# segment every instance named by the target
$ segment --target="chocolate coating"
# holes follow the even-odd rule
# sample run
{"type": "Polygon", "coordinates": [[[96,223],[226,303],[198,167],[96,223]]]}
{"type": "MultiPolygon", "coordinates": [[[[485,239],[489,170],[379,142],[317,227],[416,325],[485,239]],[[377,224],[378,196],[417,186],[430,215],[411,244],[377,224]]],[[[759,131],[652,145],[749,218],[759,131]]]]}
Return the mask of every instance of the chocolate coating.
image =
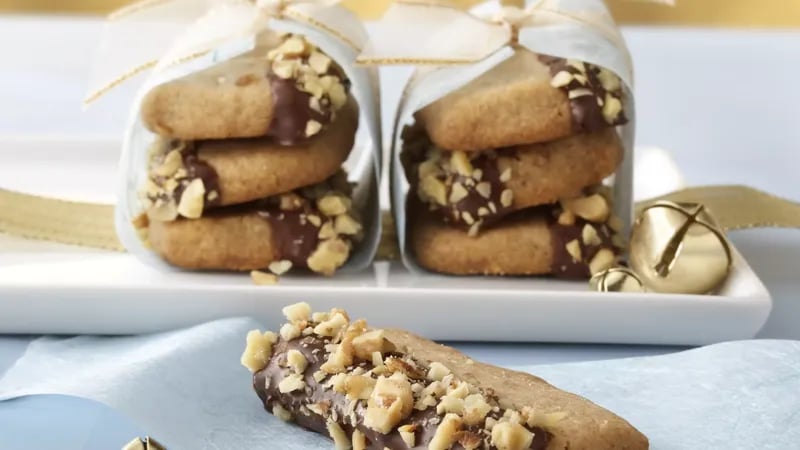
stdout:
{"type": "Polygon", "coordinates": [[[612,242],[613,233],[607,225],[589,222],[577,217],[574,225],[560,225],[554,217],[549,223],[551,234],[552,253],[553,257],[552,272],[555,277],[571,279],[588,279],[591,275],[588,263],[603,247],[617,252],[612,242]],[[601,241],[600,244],[590,246],[582,241],[582,229],[588,224],[594,227],[601,241]],[[566,244],[576,239],[579,243],[582,257],[580,261],[576,261],[566,248],[566,244]]]}
{"type": "Polygon", "coordinates": [[[310,105],[312,96],[298,88],[294,79],[283,79],[273,75],[268,75],[275,106],[274,117],[270,126],[269,135],[275,138],[280,144],[290,146],[307,139],[306,134],[306,125],[310,120],[314,120],[324,125],[329,124],[333,118],[333,114],[330,103],[325,100],[321,101],[321,112],[313,110],[310,105]]]}
{"type": "MultiPolygon", "coordinates": [[[[204,198],[204,207],[206,208],[218,205],[220,202],[220,192],[218,175],[214,168],[199,158],[197,154],[197,147],[192,143],[188,143],[181,152],[184,166],[187,172],[187,180],[190,181],[198,178],[202,180],[207,194],[208,192],[216,191],[218,195],[209,201],[208,194],[204,198]]],[[[175,192],[175,197],[179,202],[180,196],[187,185],[182,183],[175,192]]]]}
{"type": "Polygon", "coordinates": [[[278,251],[280,260],[290,260],[294,267],[307,267],[307,261],[319,244],[318,234],[320,229],[302,217],[308,213],[304,211],[281,211],[277,206],[270,206],[262,203],[255,207],[259,215],[270,222],[274,246],[278,251]]]}
{"type": "MultiPolygon", "coordinates": [[[[605,99],[607,93],[619,99],[622,99],[622,91],[609,92],[605,88],[598,77],[601,68],[595,65],[583,63],[587,70],[585,74],[588,84],[581,84],[576,79],[561,89],[568,91],[582,88],[590,90],[594,94],[570,99],[571,114],[574,128],[577,132],[594,132],[602,130],[608,127],[626,124],[628,120],[623,110],[613,123],[608,123],[603,114],[602,108],[598,103],[598,99],[605,99]]],[[[539,55],[539,60],[549,66],[552,77],[560,72],[566,71],[574,75],[580,73],[577,69],[567,64],[567,59],[545,55],[539,55]]]]}
{"type": "MultiPolygon", "coordinates": [[[[273,347],[273,355],[266,367],[253,375],[253,385],[266,410],[272,412],[275,404],[279,404],[292,414],[294,422],[307,429],[328,436],[325,418],[309,410],[306,406],[314,404],[326,404],[330,412],[329,417],[336,417],[336,421],[350,438],[356,428],[366,436],[368,450],[382,450],[386,447],[395,450],[425,450],[435,433],[441,418],[432,406],[422,411],[415,409],[403,423],[417,425],[415,433],[415,447],[409,447],[396,430],[384,435],[363,425],[363,419],[366,409],[366,401],[358,401],[353,409],[355,424],[350,422],[348,410],[349,400],[342,394],[320,384],[314,379],[313,374],[320,369],[326,358],[325,345],[331,341],[312,335],[288,341],[281,338],[273,347]],[[277,384],[292,372],[287,366],[287,352],[294,349],[301,352],[309,363],[304,373],[305,389],[287,393],[280,393],[277,384]]],[[[530,450],[545,450],[551,435],[539,428],[533,428],[534,437],[530,450]]],[[[482,427],[463,427],[464,431],[482,432],[482,427]]],[[[369,371],[373,366],[367,362],[358,365],[369,371]]],[[[457,450],[463,450],[462,446],[456,442],[451,448],[457,450]]],[[[501,416],[501,412],[494,412],[489,415],[496,418],[501,416]]]]}
{"type": "Polygon", "coordinates": [[[467,213],[476,220],[482,220],[482,226],[492,225],[514,210],[510,207],[503,207],[501,200],[501,193],[507,187],[501,180],[496,158],[484,154],[470,161],[473,167],[481,171],[482,175],[480,181],[475,180],[474,178],[458,174],[454,175],[454,183],[457,182],[464,186],[468,195],[456,203],[450,203],[445,207],[438,210],[446,223],[466,228],[471,226],[463,219],[463,213],[467,213]],[[488,182],[491,188],[489,198],[483,197],[476,188],[478,182],[488,182]],[[494,205],[494,211],[487,206],[490,202],[494,205]],[[478,213],[483,209],[484,215],[478,213]]]}

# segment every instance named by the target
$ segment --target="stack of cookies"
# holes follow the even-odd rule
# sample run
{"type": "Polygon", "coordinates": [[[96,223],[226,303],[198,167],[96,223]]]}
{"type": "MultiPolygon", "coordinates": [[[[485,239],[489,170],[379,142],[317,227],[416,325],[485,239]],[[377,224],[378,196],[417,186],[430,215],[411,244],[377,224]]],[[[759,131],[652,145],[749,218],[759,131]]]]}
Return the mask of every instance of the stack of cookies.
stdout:
{"type": "Polygon", "coordinates": [[[514,56],[468,84],[418,111],[415,124],[404,129],[402,159],[411,187],[408,202],[410,248],[419,264],[429,270],[451,274],[517,275],[551,274],[572,278],[585,278],[614,264],[621,244],[614,236],[622,222],[611,213],[611,193],[600,184],[617,170],[625,154],[616,127],[627,122],[620,79],[608,70],[583,62],[534,54],[526,49],[518,49],[514,56]]]}
{"type": "Polygon", "coordinates": [[[149,246],[169,263],[189,269],[246,270],[267,269],[277,275],[296,267],[330,275],[347,261],[354,243],[360,239],[363,230],[351,200],[351,188],[341,168],[353,147],[359,120],[359,110],[349,91],[349,83],[340,66],[302,36],[267,33],[260,37],[255,51],[192,74],[154,87],[141,104],[141,120],[157,137],[149,155],[148,177],[139,194],[144,212],[135,223],[149,246]]]}

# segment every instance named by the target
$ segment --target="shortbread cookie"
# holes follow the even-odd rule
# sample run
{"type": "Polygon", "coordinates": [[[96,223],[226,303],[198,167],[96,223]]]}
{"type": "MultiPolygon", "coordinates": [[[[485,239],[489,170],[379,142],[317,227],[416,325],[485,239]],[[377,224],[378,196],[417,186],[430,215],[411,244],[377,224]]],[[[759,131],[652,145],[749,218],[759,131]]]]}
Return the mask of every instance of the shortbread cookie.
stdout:
{"type": "Polygon", "coordinates": [[[587,186],[596,185],[614,172],[622,159],[623,149],[615,129],[608,128],[591,134],[583,134],[545,143],[524,145],[493,151],[478,152],[446,151],[435,148],[429,142],[417,143],[409,130],[409,145],[403,150],[409,153],[405,159],[410,164],[410,178],[418,196],[432,210],[438,211],[446,222],[469,229],[474,235],[481,228],[492,224],[511,212],[534,206],[552,203],[562,198],[574,196],[587,186]]]}
{"type": "Polygon", "coordinates": [[[410,247],[418,264],[431,271],[456,275],[536,275],[551,274],[565,278],[586,278],[615,264],[621,244],[615,234],[621,227],[621,222],[610,213],[609,203],[603,195],[595,193],[564,201],[560,205],[539,207],[517,212],[477,234],[447,225],[428,212],[417,212],[412,218],[409,233],[410,247]]]}
{"type": "Polygon", "coordinates": [[[329,276],[348,260],[353,243],[362,238],[362,226],[352,206],[352,201],[342,188],[334,188],[346,183],[340,175],[328,182],[249,204],[222,208],[196,220],[181,219],[169,222],[149,221],[147,235],[150,247],[171,264],[188,269],[245,270],[268,269],[279,275],[292,268],[306,268],[329,276]]]}
{"type": "Polygon", "coordinates": [[[241,361],[253,374],[253,386],[265,409],[279,418],[330,437],[336,449],[371,450],[467,450],[483,449],[496,450],[646,450],[649,440],[625,420],[582,397],[560,390],[535,376],[473,361],[458,351],[402,330],[370,329],[364,320],[351,321],[345,311],[335,308],[327,313],[312,313],[309,304],[301,303],[283,308],[289,322],[282,326],[279,333],[250,331],[241,361]]]}
{"type": "Polygon", "coordinates": [[[157,86],[148,93],[141,106],[141,116],[145,125],[156,134],[173,139],[188,140],[243,138],[271,136],[282,144],[291,145],[318,134],[326,125],[334,120],[337,111],[346,104],[349,84],[342,71],[332,60],[300,35],[287,35],[274,41],[275,48],[264,55],[269,42],[263,42],[258,50],[175,80],[157,86]]]}
{"type": "Polygon", "coordinates": [[[267,138],[235,139],[192,142],[159,140],[151,150],[148,180],[141,192],[142,205],[152,219],[164,221],[175,220],[178,216],[195,219],[201,217],[204,210],[215,207],[249,202],[323,181],[339,171],[352,149],[358,124],[358,110],[352,97],[340,112],[336,122],[321,134],[312,139],[291,147],[283,146],[267,138]]]}
{"type": "Polygon", "coordinates": [[[619,78],[610,71],[577,61],[548,57],[541,57],[525,49],[519,49],[512,57],[467,85],[440,99],[419,111],[417,118],[437,146],[450,150],[477,151],[553,140],[584,132],[590,132],[625,123],[627,119],[622,109],[622,91],[619,78]]]}

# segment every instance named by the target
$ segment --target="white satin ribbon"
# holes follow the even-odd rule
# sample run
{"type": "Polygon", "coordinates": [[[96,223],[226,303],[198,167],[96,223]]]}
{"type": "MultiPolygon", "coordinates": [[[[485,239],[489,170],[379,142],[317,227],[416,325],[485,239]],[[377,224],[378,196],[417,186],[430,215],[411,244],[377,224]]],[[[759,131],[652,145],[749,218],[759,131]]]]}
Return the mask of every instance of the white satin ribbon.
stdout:
{"type": "Polygon", "coordinates": [[[95,62],[91,84],[85,103],[90,103],[118,85],[142,72],[150,70],[158,71],[203,55],[223,45],[255,36],[266,29],[270,20],[292,21],[317,28],[338,38],[359,52],[366,38],[360,31],[339,24],[348,22],[342,17],[352,15],[338,4],[338,0],[142,0],[114,12],[109,15],[95,62]]]}

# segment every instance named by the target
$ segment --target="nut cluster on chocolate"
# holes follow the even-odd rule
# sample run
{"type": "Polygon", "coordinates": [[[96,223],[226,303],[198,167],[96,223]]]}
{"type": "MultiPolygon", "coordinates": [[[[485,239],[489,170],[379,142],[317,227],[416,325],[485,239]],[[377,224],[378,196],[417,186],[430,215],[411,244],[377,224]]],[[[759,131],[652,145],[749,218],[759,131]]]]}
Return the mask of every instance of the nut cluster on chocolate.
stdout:
{"type": "Polygon", "coordinates": [[[482,449],[523,450],[545,448],[550,436],[546,429],[563,418],[565,413],[541,414],[529,409],[517,410],[501,407],[495,395],[456,377],[446,366],[437,362],[423,364],[411,355],[398,352],[384,336],[384,330],[368,328],[364,320],[351,321],[346,312],[335,308],[326,313],[312,313],[309,304],[299,303],[283,309],[288,321],[278,333],[250,331],[241,361],[253,374],[254,387],[267,409],[281,419],[330,436],[337,449],[425,449],[432,450],[463,449],[467,450],[482,449]]]}

